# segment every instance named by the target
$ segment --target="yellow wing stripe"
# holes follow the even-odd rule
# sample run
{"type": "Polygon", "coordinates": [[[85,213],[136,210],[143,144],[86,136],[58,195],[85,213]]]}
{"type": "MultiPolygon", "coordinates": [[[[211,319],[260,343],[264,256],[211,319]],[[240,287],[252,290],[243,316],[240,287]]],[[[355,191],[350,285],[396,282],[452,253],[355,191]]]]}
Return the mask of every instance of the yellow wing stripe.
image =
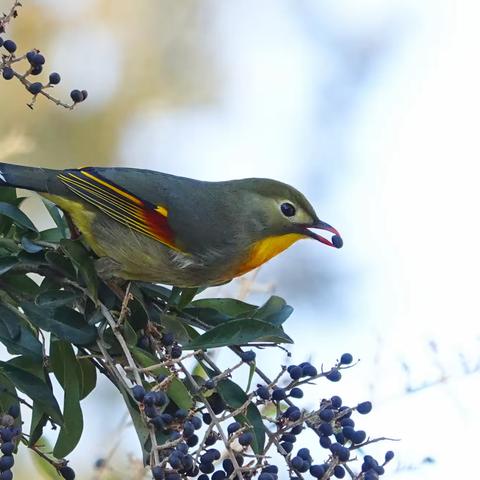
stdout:
{"type": "MultiPolygon", "coordinates": [[[[106,213],[113,218],[137,231],[150,237],[158,241],[158,237],[152,232],[143,224],[131,219],[121,216],[119,213],[103,204],[96,201],[79,190],[74,187],[70,187],[76,194],[88,201],[102,210],[106,213]]],[[[173,249],[178,250],[176,247],[169,242],[162,240],[162,244],[163,242],[173,249]]]]}
{"type": "MultiPolygon", "coordinates": [[[[59,178],[66,183],[70,184],[70,186],[74,185],[83,191],[84,190],[89,192],[93,195],[98,197],[114,205],[118,208],[124,209],[137,218],[144,219],[141,215],[141,209],[128,203],[104,190],[77,177],[67,177],[63,175],[59,175],[59,178]]],[[[89,200],[92,198],[85,195],[83,198],[89,200]]],[[[78,191],[76,191],[77,195],[78,191]]]]}
{"type": "Polygon", "coordinates": [[[136,197],[120,189],[115,186],[108,183],[84,170],[81,170],[81,173],[85,176],[98,183],[108,188],[122,196],[137,204],[138,205],[143,206],[143,202],[136,197]]]}

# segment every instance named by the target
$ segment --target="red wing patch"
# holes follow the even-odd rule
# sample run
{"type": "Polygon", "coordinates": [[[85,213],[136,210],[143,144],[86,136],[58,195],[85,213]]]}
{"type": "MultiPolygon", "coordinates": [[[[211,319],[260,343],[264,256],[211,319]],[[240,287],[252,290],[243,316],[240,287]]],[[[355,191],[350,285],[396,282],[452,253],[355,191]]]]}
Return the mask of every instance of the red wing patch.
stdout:
{"type": "Polygon", "coordinates": [[[156,205],[141,199],[130,192],[99,174],[91,167],[64,171],[57,176],[72,192],[99,209],[105,214],[133,230],[143,234],[160,242],[175,250],[179,250],[174,243],[174,235],[168,223],[168,211],[164,206],[156,205]]]}

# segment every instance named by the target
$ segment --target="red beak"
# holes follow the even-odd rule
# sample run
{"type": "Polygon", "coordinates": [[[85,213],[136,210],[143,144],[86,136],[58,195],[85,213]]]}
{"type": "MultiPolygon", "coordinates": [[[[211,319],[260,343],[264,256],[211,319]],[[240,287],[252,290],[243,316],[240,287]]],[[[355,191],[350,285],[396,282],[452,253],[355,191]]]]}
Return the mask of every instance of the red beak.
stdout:
{"type": "Polygon", "coordinates": [[[335,228],[324,222],[320,220],[313,224],[314,225],[305,226],[305,234],[314,239],[326,245],[337,248],[341,248],[343,245],[343,241],[339,233],[335,228]],[[316,233],[311,230],[312,229],[318,229],[327,231],[333,234],[330,240],[316,233]]]}

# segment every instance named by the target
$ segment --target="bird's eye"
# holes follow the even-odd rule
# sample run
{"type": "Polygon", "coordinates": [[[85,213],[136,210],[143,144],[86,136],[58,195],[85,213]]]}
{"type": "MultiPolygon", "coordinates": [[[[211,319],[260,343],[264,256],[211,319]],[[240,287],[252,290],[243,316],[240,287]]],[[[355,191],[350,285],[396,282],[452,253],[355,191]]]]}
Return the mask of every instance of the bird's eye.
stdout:
{"type": "Polygon", "coordinates": [[[286,203],[282,203],[280,207],[282,213],[287,217],[292,217],[295,215],[296,211],[295,207],[291,203],[285,202],[286,203]]]}

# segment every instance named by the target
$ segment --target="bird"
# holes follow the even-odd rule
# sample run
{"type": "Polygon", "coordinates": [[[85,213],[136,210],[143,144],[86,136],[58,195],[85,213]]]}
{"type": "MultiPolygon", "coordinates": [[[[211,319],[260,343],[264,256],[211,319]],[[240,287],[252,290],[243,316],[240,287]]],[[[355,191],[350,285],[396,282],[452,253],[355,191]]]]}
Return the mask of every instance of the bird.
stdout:
{"type": "Polygon", "coordinates": [[[95,266],[100,277],[165,284],[183,288],[194,288],[221,285],[260,266],[301,239],[311,238],[331,247],[341,248],[344,242],[337,230],[319,219],[313,207],[303,194],[288,184],[265,178],[250,178],[213,182],[203,181],[150,170],[122,167],[86,167],[60,170],[0,163],[0,186],[18,187],[36,192],[59,207],[97,257],[95,266]],[[331,238],[318,234],[315,229],[330,232],[331,238]]]}

